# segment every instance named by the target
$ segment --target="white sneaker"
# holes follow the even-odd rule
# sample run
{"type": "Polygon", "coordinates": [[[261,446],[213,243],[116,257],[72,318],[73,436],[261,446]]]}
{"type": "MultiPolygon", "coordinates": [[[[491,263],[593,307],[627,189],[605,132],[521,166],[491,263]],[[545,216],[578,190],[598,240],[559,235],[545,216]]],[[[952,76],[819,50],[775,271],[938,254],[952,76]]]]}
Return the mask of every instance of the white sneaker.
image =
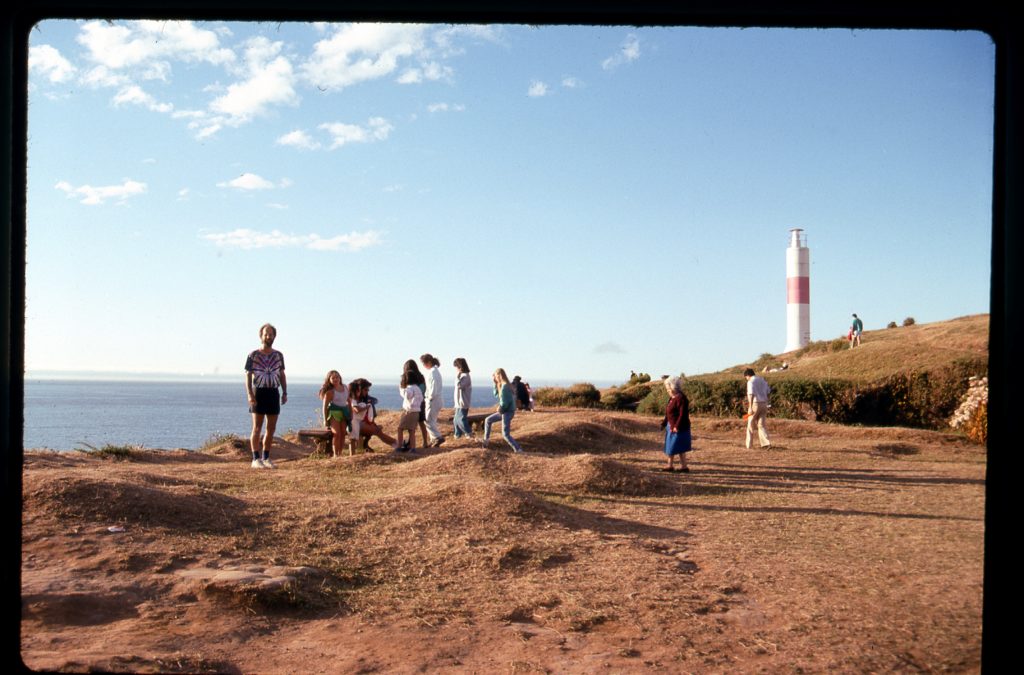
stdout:
{"type": "Polygon", "coordinates": [[[253,459],[251,463],[251,468],[257,469],[261,469],[265,467],[264,466],[261,459],[253,459]]]}
{"type": "Polygon", "coordinates": [[[263,468],[271,469],[275,469],[276,468],[269,458],[262,460],[263,468]]]}

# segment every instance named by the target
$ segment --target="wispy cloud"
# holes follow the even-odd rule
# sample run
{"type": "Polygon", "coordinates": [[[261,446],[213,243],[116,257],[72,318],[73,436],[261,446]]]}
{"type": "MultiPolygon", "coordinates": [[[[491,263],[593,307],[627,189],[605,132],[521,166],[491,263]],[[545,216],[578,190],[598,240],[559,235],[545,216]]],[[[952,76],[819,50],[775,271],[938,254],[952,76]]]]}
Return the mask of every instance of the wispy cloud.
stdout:
{"type": "Polygon", "coordinates": [[[183,188],[178,191],[177,195],[178,201],[184,201],[188,199],[190,192],[189,188],[183,188]]]}
{"type": "Polygon", "coordinates": [[[295,130],[280,137],[276,140],[276,144],[284,146],[292,147],[309,150],[315,150],[320,148],[322,145],[303,130],[295,130]]]}
{"type": "Polygon", "coordinates": [[[530,83],[527,94],[530,97],[544,97],[548,92],[548,85],[541,81],[535,80],[530,83]]]}
{"type": "Polygon", "coordinates": [[[639,40],[636,34],[630,33],[625,39],[620,48],[619,52],[605,59],[601,64],[603,69],[607,70],[611,70],[621,65],[635,61],[640,58],[641,54],[639,40]]]}
{"type": "Polygon", "coordinates": [[[386,140],[394,127],[386,119],[379,117],[369,118],[366,126],[362,126],[338,122],[321,124],[317,127],[327,132],[331,137],[330,149],[335,149],[349,143],[363,143],[386,140]]]}
{"type": "Polygon", "coordinates": [[[562,79],[561,83],[564,88],[578,88],[583,86],[583,82],[575,77],[566,77],[562,79]]]}
{"type": "Polygon", "coordinates": [[[340,251],[355,252],[383,243],[382,235],[377,231],[352,232],[331,237],[324,237],[315,233],[299,235],[285,233],[275,229],[269,232],[262,232],[244,228],[240,228],[229,232],[205,234],[200,236],[220,247],[248,250],[266,248],[301,248],[320,251],[340,251]]]}
{"type": "Polygon", "coordinates": [[[65,192],[69,198],[80,198],[81,204],[94,205],[100,205],[109,199],[123,202],[129,197],[144,193],[147,188],[146,183],[126,179],[121,185],[102,186],[96,187],[89,185],[73,186],[66,181],[61,181],[56,184],[55,188],[65,192]]]}
{"type": "Polygon", "coordinates": [[[256,174],[246,172],[232,180],[217,183],[217,187],[228,188],[228,187],[242,190],[261,190],[272,189],[276,186],[272,182],[256,174]]]}
{"type": "Polygon", "coordinates": [[[465,106],[462,104],[451,104],[443,102],[429,104],[427,107],[428,112],[432,113],[443,112],[460,112],[465,110],[465,106]]]}
{"type": "Polygon", "coordinates": [[[623,354],[627,352],[622,346],[615,342],[609,341],[595,346],[593,351],[597,354],[623,354]]]}
{"type": "Polygon", "coordinates": [[[62,83],[70,80],[77,70],[74,65],[60,54],[58,50],[50,45],[41,45],[29,48],[29,55],[28,64],[30,73],[37,73],[47,78],[51,83],[62,83]]]}
{"type": "Polygon", "coordinates": [[[150,95],[144,91],[138,85],[131,85],[120,90],[115,96],[112,101],[116,107],[126,104],[137,105],[145,107],[155,112],[168,113],[173,112],[173,105],[159,102],[150,95]]]}

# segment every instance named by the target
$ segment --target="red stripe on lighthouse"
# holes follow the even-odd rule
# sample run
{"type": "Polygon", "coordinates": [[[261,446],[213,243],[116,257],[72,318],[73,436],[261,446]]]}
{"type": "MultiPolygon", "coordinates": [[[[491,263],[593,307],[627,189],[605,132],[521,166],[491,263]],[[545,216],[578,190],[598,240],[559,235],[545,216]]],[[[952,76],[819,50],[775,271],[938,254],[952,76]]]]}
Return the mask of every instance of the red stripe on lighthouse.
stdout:
{"type": "Polygon", "coordinates": [[[789,277],[787,280],[787,304],[809,304],[809,277],[789,277]]]}

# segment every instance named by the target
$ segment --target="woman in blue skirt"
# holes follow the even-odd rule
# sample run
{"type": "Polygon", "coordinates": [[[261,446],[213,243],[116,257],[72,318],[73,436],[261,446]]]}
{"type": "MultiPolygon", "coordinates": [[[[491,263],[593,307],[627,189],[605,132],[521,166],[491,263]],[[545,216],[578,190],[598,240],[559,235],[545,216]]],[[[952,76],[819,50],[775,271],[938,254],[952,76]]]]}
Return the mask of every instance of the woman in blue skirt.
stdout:
{"type": "Polygon", "coordinates": [[[680,377],[670,377],[665,380],[665,386],[670,398],[666,408],[666,413],[660,427],[665,430],[665,436],[664,451],[667,457],[667,465],[661,471],[670,472],[674,471],[674,460],[677,455],[680,461],[678,472],[689,472],[685,453],[691,451],[691,432],[689,414],[689,402],[682,390],[682,383],[680,377]]]}

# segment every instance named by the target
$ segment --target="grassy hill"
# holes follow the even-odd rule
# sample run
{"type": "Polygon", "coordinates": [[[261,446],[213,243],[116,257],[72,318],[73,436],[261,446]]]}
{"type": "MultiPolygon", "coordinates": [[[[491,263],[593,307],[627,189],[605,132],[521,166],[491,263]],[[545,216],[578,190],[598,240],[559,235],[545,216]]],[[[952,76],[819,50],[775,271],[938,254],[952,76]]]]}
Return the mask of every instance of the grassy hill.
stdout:
{"type": "MultiPolygon", "coordinates": [[[[772,412],[774,416],[844,423],[944,428],[967,390],[970,377],[988,375],[988,315],[974,315],[928,324],[915,325],[865,332],[861,346],[851,350],[845,338],[815,342],[793,352],[763,355],[754,362],[736,365],[718,372],[687,377],[685,385],[693,413],[738,417],[745,409],[745,381],[741,375],[748,366],[765,377],[772,388],[772,412]],[[789,368],[771,372],[786,362],[789,368]]],[[[641,413],[662,415],[668,397],[659,381],[649,382],[630,382],[593,396],[593,404],[612,409],[635,409],[641,413]]],[[[543,404],[557,405],[558,392],[542,392],[538,399],[543,404]]]]}
{"type": "Polygon", "coordinates": [[[755,362],[735,366],[716,373],[697,376],[706,379],[732,378],[741,374],[746,367],[753,367],[759,374],[765,366],[776,367],[787,361],[790,369],[770,374],[772,378],[780,380],[800,378],[825,379],[839,378],[856,382],[872,382],[900,373],[920,373],[937,371],[962,363],[988,364],[989,314],[979,314],[939,322],[868,331],[863,334],[861,346],[851,350],[846,339],[814,342],[796,351],[761,357],[755,362]]]}

